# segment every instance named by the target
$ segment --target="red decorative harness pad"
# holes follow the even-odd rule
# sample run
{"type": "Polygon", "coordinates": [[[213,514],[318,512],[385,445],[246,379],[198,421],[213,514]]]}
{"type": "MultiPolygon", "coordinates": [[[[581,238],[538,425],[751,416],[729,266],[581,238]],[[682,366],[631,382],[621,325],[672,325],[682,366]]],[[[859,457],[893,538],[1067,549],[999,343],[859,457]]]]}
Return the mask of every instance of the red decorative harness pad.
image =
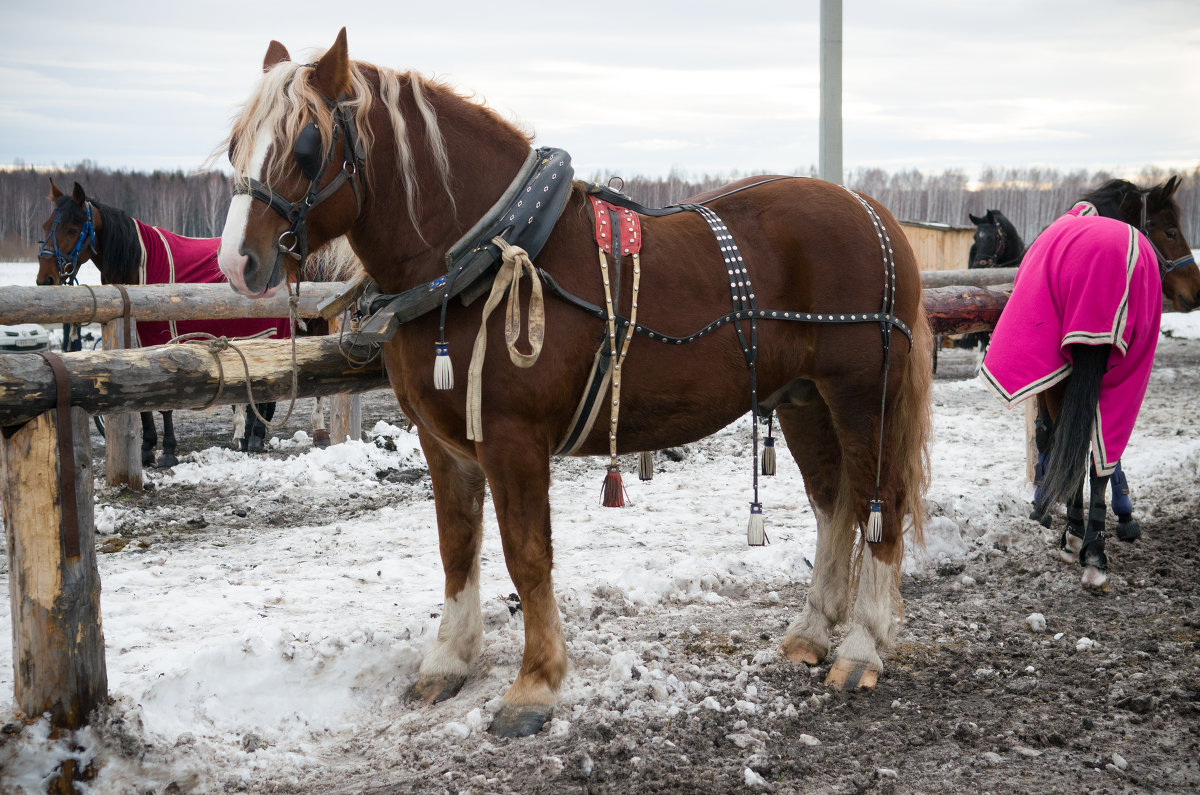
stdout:
{"type": "Polygon", "coordinates": [[[641,245],[641,232],[640,215],[626,208],[620,207],[591,195],[594,212],[594,225],[596,242],[599,248],[609,254],[620,255],[639,254],[641,245]],[[614,241],[619,245],[619,250],[613,247],[614,241]]]}

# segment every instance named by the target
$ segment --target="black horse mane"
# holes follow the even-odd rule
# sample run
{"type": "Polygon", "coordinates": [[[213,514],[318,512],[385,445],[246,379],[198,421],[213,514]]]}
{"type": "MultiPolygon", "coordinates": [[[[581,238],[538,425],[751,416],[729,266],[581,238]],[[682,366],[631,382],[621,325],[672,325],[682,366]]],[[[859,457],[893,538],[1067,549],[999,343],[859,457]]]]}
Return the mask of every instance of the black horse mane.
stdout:
{"type": "MultiPolygon", "coordinates": [[[[88,200],[99,213],[102,220],[102,226],[97,233],[97,252],[92,261],[100,271],[103,284],[137,284],[139,280],[138,270],[141,262],[142,247],[136,224],[131,216],[123,210],[97,201],[89,197],[88,200]]],[[[82,225],[86,222],[86,212],[82,206],[76,203],[72,195],[66,194],[58,199],[56,210],[62,213],[64,222],[82,225]]]]}

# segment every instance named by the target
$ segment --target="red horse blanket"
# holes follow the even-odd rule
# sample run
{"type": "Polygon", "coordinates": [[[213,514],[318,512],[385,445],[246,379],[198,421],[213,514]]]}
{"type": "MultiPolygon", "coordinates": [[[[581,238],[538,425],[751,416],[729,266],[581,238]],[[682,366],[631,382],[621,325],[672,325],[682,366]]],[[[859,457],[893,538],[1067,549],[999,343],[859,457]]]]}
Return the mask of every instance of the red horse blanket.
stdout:
{"type": "Polygon", "coordinates": [[[1094,206],[1082,201],[1035,239],[1018,270],[1012,294],[994,330],[980,375],[1004,402],[1012,406],[1068,377],[1072,368],[1069,344],[1113,345],[1101,388],[1098,413],[1092,435],[1092,459],[1099,474],[1111,474],[1129,441],[1147,386],[1158,339],[1162,306],[1161,278],[1155,253],[1147,238],[1126,223],[1096,215],[1094,206]]]}
{"type": "MultiPolygon", "coordinates": [[[[216,259],[221,238],[189,238],[147,225],[135,219],[144,254],[141,275],[141,284],[204,283],[226,283],[227,279],[220,270],[216,259]]],[[[290,322],[286,319],[242,319],[234,320],[177,321],[174,334],[167,322],[140,322],[136,325],[142,346],[162,345],[178,334],[201,332],[232,338],[253,335],[268,329],[275,329],[277,338],[288,338],[290,322]]]]}

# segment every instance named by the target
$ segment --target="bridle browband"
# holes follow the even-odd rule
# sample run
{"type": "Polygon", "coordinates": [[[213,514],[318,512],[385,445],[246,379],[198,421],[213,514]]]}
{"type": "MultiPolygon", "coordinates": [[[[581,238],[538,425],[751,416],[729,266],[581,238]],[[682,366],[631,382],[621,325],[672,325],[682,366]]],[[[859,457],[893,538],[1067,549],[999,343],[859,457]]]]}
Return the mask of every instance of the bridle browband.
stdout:
{"type": "Polygon", "coordinates": [[[1136,190],[1140,200],[1140,221],[1138,229],[1151,245],[1157,257],[1160,270],[1160,277],[1164,277],[1169,273],[1175,270],[1186,266],[1195,262],[1195,258],[1190,252],[1180,257],[1173,259],[1168,259],[1150,237],[1150,227],[1148,207],[1148,199],[1151,189],[1136,190]]]}
{"type": "Polygon", "coordinates": [[[279,270],[281,257],[285,255],[295,259],[301,268],[309,254],[307,216],[314,208],[334,195],[349,181],[355,196],[358,213],[362,210],[362,192],[360,170],[364,166],[365,152],[352,112],[348,111],[345,104],[349,97],[343,94],[336,102],[321,95],[322,101],[331,109],[333,119],[331,139],[328,153],[322,157],[319,150],[320,134],[316,122],[311,122],[298,133],[293,149],[293,155],[300,170],[311,182],[303,198],[291,202],[257,179],[250,176],[235,183],[233,195],[248,195],[266,204],[289,222],[290,226],[278,237],[274,270],[279,270]],[[334,152],[344,132],[342,165],[338,172],[324,188],[320,186],[329,165],[334,159],[334,152]]]}
{"type": "Polygon", "coordinates": [[[46,240],[39,242],[38,260],[48,256],[54,257],[60,282],[71,286],[76,283],[80,256],[85,245],[89,245],[93,253],[97,247],[92,204],[89,200],[84,202],[86,220],[70,252],[65,254],[59,249],[56,236],[56,231],[64,216],[64,210],[56,208],[53,222],[46,240]]]}

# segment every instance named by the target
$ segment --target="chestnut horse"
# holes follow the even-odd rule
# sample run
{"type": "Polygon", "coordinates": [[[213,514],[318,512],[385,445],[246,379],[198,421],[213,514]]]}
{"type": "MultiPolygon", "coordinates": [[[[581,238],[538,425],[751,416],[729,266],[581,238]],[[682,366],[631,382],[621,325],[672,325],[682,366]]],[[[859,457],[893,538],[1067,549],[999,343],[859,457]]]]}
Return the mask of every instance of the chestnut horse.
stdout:
{"type": "MultiPolygon", "coordinates": [[[[1174,176],[1165,183],[1146,190],[1124,180],[1111,180],[1088,194],[1037,238],[1028,250],[1015,281],[1014,290],[994,331],[980,376],[1009,405],[1036,395],[1042,425],[1036,438],[1044,471],[1035,500],[1034,518],[1049,526],[1048,513],[1054,505],[1067,503],[1067,525],[1060,538],[1060,554],[1064,562],[1079,561],[1084,588],[1107,588],[1107,557],[1105,551],[1105,491],[1127,443],[1147,387],[1158,337],[1163,295],[1180,311],[1190,311],[1200,305],[1200,272],[1180,227],[1180,214],[1174,196],[1182,181],[1174,176]],[[1084,476],[1090,469],[1090,499],[1086,509],[1083,499],[1084,476]]],[[[1119,515],[1116,532],[1119,539],[1134,542],[1142,533],[1136,521],[1119,515]]]]}
{"type": "Polygon", "coordinates": [[[924,313],[918,266],[898,223],[881,205],[839,186],[813,179],[780,177],[743,180],[673,215],[625,214],[620,227],[639,225],[641,253],[623,279],[612,278],[596,241],[607,233],[584,183],[568,183],[534,266],[510,236],[540,221],[535,208],[571,175],[565,154],[532,156],[529,138],[485,107],[434,81],[349,59],[344,29],[316,63],[293,63],[282,44],[270,42],[261,79],[225,141],[238,184],[223,233],[220,265],[237,290],[252,297],[272,293],[305,255],[346,234],[367,272],[384,293],[430,293],[443,299],[406,318],[383,345],[382,356],[399,405],[417,427],[432,479],[445,584],[445,607],[436,640],[408,697],[425,704],[455,696],[481,650],[480,555],[485,488],[491,487],[507,567],[523,605],[525,644],[521,667],[491,725],[491,732],[510,737],[536,733],[551,714],[567,669],[567,652],[554,593],[549,499],[550,459],[570,430],[600,347],[621,332],[639,339],[613,367],[613,398],[571,452],[597,456],[651,450],[692,442],[724,427],[749,410],[775,409],[817,517],[818,552],[807,602],[783,639],[782,650],[794,663],[815,666],[827,657],[835,623],[851,625],[825,682],[846,689],[874,687],[893,633],[905,532],[919,541],[927,476],[931,337],[924,313]],[[460,299],[446,263],[465,239],[472,254],[487,250],[503,261],[486,306],[460,299]],[[507,323],[487,315],[507,284],[512,287],[507,323]],[[529,301],[531,355],[520,352],[521,305],[529,301]],[[540,188],[517,178],[531,162],[540,188]],[[482,219],[501,229],[476,241],[482,219]],[[507,202],[514,215],[488,213],[507,202]],[[764,409],[748,395],[756,382],[764,409]],[[485,353],[508,343],[509,356],[485,353]]]}

